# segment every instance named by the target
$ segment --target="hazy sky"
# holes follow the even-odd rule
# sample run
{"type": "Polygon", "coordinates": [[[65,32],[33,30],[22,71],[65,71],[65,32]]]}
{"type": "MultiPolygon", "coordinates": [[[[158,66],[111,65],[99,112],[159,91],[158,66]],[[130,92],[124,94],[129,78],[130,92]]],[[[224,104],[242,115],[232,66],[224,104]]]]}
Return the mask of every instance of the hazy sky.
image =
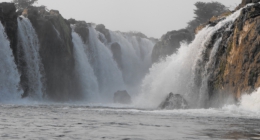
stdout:
{"type": "MultiPolygon", "coordinates": [[[[150,37],[154,37],[159,38],[168,31],[180,29],[186,27],[186,23],[194,17],[193,13],[193,9],[195,9],[194,3],[198,1],[211,2],[212,0],[38,0],[38,5],[45,5],[49,9],[55,9],[59,10],[62,15],[66,18],[74,18],[78,20],[84,20],[87,22],[91,22],[99,24],[101,23],[105,25],[108,29],[112,30],[127,31],[139,31],[145,34],[150,37]]],[[[220,2],[229,7],[234,7],[238,5],[242,0],[213,0],[220,2]]],[[[6,1],[7,2],[12,0],[0,0],[0,2],[6,1]]]]}

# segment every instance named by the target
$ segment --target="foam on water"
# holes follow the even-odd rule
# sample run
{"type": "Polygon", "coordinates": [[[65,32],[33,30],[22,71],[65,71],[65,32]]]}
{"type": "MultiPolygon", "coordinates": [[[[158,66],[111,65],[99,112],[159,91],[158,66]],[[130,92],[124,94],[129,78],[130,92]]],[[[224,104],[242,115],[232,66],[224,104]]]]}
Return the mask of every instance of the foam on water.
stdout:
{"type": "Polygon", "coordinates": [[[255,112],[260,112],[260,88],[258,89],[254,92],[250,94],[246,94],[242,96],[240,103],[240,108],[247,110],[249,110],[255,112]]]}

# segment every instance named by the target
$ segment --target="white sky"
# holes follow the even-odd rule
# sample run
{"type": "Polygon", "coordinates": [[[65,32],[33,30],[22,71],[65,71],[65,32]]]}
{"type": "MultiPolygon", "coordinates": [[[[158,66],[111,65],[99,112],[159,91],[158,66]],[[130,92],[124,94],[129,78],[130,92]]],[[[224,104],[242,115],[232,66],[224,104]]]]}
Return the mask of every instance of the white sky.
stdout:
{"type": "MultiPolygon", "coordinates": [[[[84,20],[87,22],[92,22],[98,24],[104,24],[107,28],[111,30],[128,31],[139,31],[145,34],[149,37],[154,37],[159,38],[168,31],[180,29],[186,27],[186,23],[191,20],[194,16],[193,11],[195,8],[194,3],[198,1],[211,2],[212,0],[38,0],[38,5],[45,5],[49,9],[54,9],[59,10],[62,15],[67,19],[72,18],[79,20],[84,20]]],[[[242,0],[214,0],[212,1],[217,1],[229,7],[234,7],[241,3],[242,0]]],[[[9,2],[12,0],[0,0],[0,2],[7,1],[5,2],[9,2]]]]}

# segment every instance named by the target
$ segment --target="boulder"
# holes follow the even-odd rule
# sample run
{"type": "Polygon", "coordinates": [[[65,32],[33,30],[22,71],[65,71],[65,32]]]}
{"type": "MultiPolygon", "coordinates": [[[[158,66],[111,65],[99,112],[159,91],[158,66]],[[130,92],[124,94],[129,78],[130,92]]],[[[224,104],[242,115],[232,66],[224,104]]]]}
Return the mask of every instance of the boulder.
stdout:
{"type": "Polygon", "coordinates": [[[188,108],[188,104],[186,100],[179,94],[176,94],[170,93],[164,101],[160,104],[158,108],[163,109],[186,109],[188,108]]]}
{"type": "Polygon", "coordinates": [[[121,47],[119,43],[115,42],[112,44],[111,45],[111,49],[113,56],[114,59],[117,63],[119,68],[122,69],[123,68],[122,55],[121,47]]]}
{"type": "Polygon", "coordinates": [[[84,21],[76,21],[75,24],[76,25],[75,28],[75,32],[78,33],[84,42],[84,43],[88,43],[89,33],[88,24],[84,21]]]}
{"type": "Polygon", "coordinates": [[[126,90],[122,90],[124,91],[117,91],[114,95],[114,103],[127,104],[131,104],[132,102],[131,96],[130,96],[126,90]]]}
{"type": "Polygon", "coordinates": [[[107,43],[110,43],[111,42],[111,38],[109,30],[107,29],[106,28],[103,24],[98,24],[100,25],[97,25],[95,29],[104,35],[107,41],[107,43]]]}

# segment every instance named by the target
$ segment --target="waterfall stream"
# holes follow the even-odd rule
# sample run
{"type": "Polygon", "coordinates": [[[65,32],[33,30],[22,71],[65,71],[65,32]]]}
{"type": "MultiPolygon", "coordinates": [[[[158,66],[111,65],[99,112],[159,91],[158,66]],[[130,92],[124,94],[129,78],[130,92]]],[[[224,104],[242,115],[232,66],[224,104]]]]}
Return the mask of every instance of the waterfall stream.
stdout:
{"type": "Polygon", "coordinates": [[[72,36],[73,40],[72,39],[74,46],[74,55],[76,63],[76,72],[78,75],[80,82],[81,85],[80,86],[83,93],[88,101],[97,101],[99,98],[99,89],[97,79],[94,73],[93,69],[90,64],[88,58],[86,51],[86,46],[78,34],[74,32],[72,32],[72,36]]]}
{"type": "Polygon", "coordinates": [[[16,64],[15,64],[13,55],[12,51],[10,47],[10,43],[5,33],[5,30],[1,22],[0,23],[0,63],[0,88],[0,101],[5,101],[18,99],[21,97],[22,91],[19,89],[20,75],[18,72],[18,70],[16,64]]]}
{"type": "Polygon", "coordinates": [[[21,16],[17,18],[18,24],[18,43],[19,47],[18,48],[20,57],[19,59],[20,65],[23,65],[22,70],[23,71],[25,75],[24,77],[27,81],[26,85],[24,86],[25,90],[25,93],[34,98],[40,98],[43,96],[44,92],[43,81],[42,82],[43,74],[42,76],[43,68],[40,57],[39,52],[39,43],[37,35],[29,19],[22,16],[21,16]]]}

